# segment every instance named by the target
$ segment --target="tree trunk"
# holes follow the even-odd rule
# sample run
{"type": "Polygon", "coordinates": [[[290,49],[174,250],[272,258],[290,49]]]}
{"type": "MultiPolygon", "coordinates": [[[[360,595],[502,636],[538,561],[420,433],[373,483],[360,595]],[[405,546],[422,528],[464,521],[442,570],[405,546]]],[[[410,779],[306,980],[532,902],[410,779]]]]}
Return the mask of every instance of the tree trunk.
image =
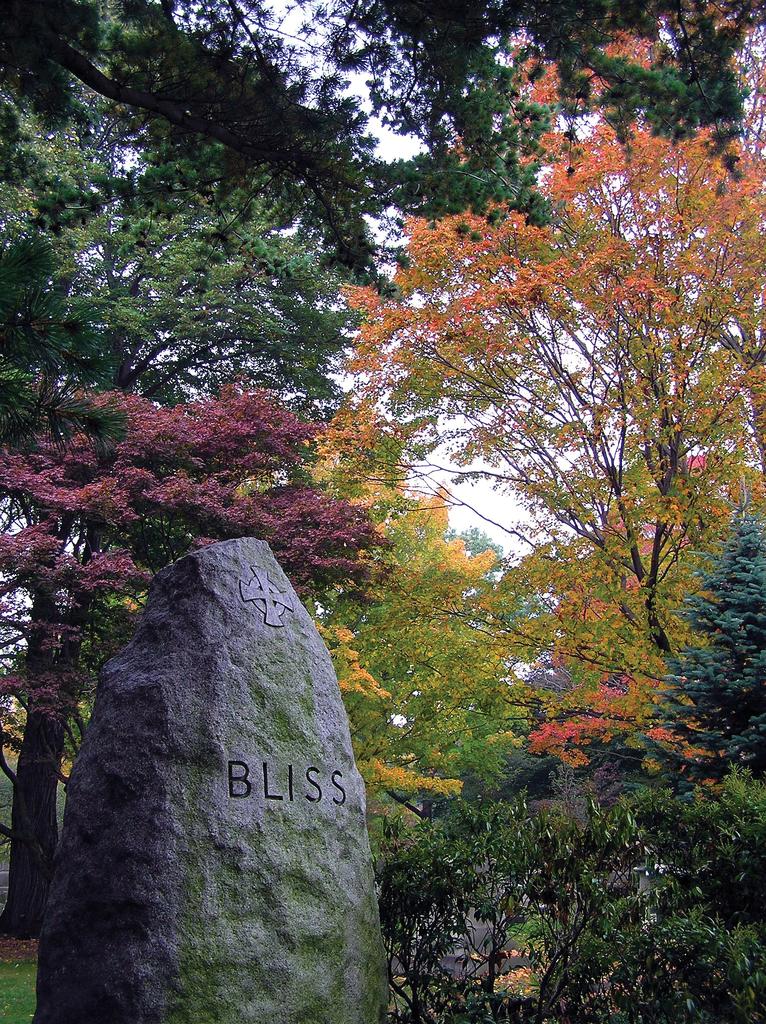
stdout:
{"type": "Polygon", "coordinates": [[[651,583],[645,602],[650,636],[655,646],[661,651],[664,656],[672,653],[672,647],[669,639],[661,623],[657,613],[655,585],[651,583]]]}
{"type": "Polygon", "coordinates": [[[86,598],[69,611],[66,624],[62,622],[53,594],[42,588],[34,593],[30,621],[37,627],[31,631],[25,661],[29,681],[52,676],[61,678],[58,707],[48,700],[44,706],[36,705],[33,685],[28,695],[28,710],[13,789],[8,899],[0,920],[0,933],[20,938],[33,938],[39,935],[52,872],[53,857],[58,840],[58,827],[56,809],[57,790],[65,743],[64,717],[74,695],[67,692],[66,675],[76,663],[80,640],[65,636],[60,645],[50,643],[59,626],[81,627],[90,602],[86,598]]]}
{"type": "Polygon", "coordinates": [[[22,939],[36,938],[39,934],[52,872],[52,862],[58,838],[56,806],[58,775],[64,748],[64,729],[53,715],[30,709],[28,716],[16,771],[11,828],[14,837],[11,841],[8,896],[5,908],[0,918],[0,933],[22,939]]]}
{"type": "Polygon", "coordinates": [[[763,384],[759,390],[751,386],[749,390],[750,408],[750,417],[755,440],[759,453],[762,471],[766,476],[766,401],[763,396],[763,384]]]}

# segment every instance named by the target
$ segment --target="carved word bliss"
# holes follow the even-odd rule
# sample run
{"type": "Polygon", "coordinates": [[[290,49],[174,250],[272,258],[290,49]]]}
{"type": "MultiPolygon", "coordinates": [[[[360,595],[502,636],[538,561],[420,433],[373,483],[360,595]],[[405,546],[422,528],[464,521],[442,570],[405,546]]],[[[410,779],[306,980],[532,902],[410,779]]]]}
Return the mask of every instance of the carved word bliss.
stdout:
{"type": "Polygon", "coordinates": [[[266,801],[286,801],[305,800],[313,804],[326,799],[339,806],[346,802],[346,792],[342,784],[343,773],[336,769],[329,775],[329,783],[316,766],[309,766],[303,771],[288,763],[286,773],[272,772],[268,762],[262,762],[258,771],[242,760],[228,760],[228,793],[231,798],[245,798],[251,796],[255,787],[262,792],[266,801]]]}

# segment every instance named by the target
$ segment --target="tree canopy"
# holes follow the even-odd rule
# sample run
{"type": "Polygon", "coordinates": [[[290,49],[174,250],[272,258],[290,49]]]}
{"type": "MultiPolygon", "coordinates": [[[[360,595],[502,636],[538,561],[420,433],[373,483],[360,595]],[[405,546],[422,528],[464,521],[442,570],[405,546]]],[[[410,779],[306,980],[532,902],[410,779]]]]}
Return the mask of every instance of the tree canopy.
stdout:
{"type": "Polygon", "coordinates": [[[338,402],[337,376],[353,317],[338,298],[339,275],[326,266],[316,234],[292,227],[283,205],[260,197],[258,180],[228,193],[207,182],[191,165],[173,165],[177,176],[170,188],[164,173],[131,149],[124,123],[104,111],[104,104],[91,97],[81,108],[82,118],[47,133],[38,118],[28,115],[21,120],[16,154],[25,169],[7,173],[0,187],[3,229],[11,238],[21,234],[42,238],[56,260],[49,259],[59,293],[90,316],[92,358],[98,362],[98,382],[168,402],[214,393],[239,375],[253,386],[268,387],[294,408],[323,416],[338,402]]]}
{"type": "Polygon", "coordinates": [[[734,178],[703,136],[672,144],[637,128],[627,152],[609,125],[594,126],[581,147],[564,142],[543,186],[558,215],[542,228],[512,214],[488,228],[469,215],[409,223],[409,265],[396,274],[397,293],[387,298],[363,288],[353,294],[365,317],[355,363],[366,386],[365,400],[384,404],[406,438],[410,461],[427,469],[446,451],[473,476],[484,474],[507,500],[506,524],[519,542],[516,562],[501,586],[519,595],[518,613],[486,622],[493,635],[505,635],[509,651],[532,662],[545,650],[573,672],[574,685],[558,695],[535,688],[527,698],[546,711],[532,738],[534,750],[572,751],[578,761],[587,742],[640,735],[648,729],[668,653],[687,642],[689,626],[677,612],[694,585],[697,552],[717,543],[743,478],[762,494],[763,434],[763,164],[761,156],[740,151],[740,168],[734,178]]]}
{"type": "MultiPolygon", "coordinates": [[[[236,181],[257,172],[267,192],[289,197],[301,219],[320,225],[344,264],[365,266],[373,245],[363,217],[393,206],[428,215],[499,201],[542,218],[530,157],[535,156],[546,113],[525,94],[525,81],[539,66],[556,64],[565,108],[578,114],[596,102],[624,127],[642,113],[657,131],[679,136],[702,125],[713,126],[722,141],[731,136],[742,113],[742,97],[733,63],[734,53],[763,10],[751,0],[737,0],[717,9],[694,0],[684,3],[529,3],[524,0],[453,0],[437,7],[396,0],[308,2],[279,7],[257,0],[128,0],[110,5],[72,0],[5,0],[0,59],[7,88],[55,118],[73,114],[79,106],[81,84],[108,100],[130,125],[133,143],[161,163],[183,156],[219,180],[236,181]],[[422,142],[425,151],[408,161],[385,162],[375,155],[369,114],[422,142]],[[646,60],[633,60],[610,48],[627,31],[649,43],[646,60]],[[348,86],[363,81],[366,105],[348,86]],[[518,60],[507,55],[513,42],[525,46],[518,60]]],[[[6,126],[13,129],[14,111],[5,105],[6,126]]]]}

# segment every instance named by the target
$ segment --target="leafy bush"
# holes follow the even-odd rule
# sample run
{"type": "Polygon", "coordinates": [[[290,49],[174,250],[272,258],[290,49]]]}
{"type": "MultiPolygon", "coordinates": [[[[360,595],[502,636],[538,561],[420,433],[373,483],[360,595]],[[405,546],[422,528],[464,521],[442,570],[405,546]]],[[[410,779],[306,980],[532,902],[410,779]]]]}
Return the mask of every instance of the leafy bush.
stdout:
{"type": "Polygon", "coordinates": [[[766,1018],[766,907],[762,894],[766,855],[766,786],[733,774],[719,795],[684,803],[663,792],[643,794],[607,810],[591,804],[583,822],[554,811],[531,814],[525,800],[484,806],[458,805],[446,820],[408,828],[400,822],[388,824],[378,867],[382,923],[389,961],[392,1024],[465,1024],[483,1022],[590,1024],[677,1024],[681,1022],[749,1022],[766,1018]]]}

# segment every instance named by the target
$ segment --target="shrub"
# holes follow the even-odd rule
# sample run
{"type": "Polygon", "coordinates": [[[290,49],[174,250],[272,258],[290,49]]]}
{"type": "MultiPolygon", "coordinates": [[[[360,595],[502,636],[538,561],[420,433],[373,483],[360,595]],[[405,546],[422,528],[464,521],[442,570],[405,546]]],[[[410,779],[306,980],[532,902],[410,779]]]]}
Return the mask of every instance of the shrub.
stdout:
{"type": "Polygon", "coordinates": [[[734,774],[718,796],[683,803],[665,792],[644,794],[605,810],[592,804],[581,822],[551,810],[532,815],[524,799],[509,804],[457,805],[447,819],[410,828],[399,823],[388,825],[378,866],[382,920],[392,988],[391,1024],[465,1024],[483,1022],[587,1024],[677,1024],[681,1022],[748,1022],[766,1018],[766,912],[762,892],[766,853],[766,786],[734,774]]]}

